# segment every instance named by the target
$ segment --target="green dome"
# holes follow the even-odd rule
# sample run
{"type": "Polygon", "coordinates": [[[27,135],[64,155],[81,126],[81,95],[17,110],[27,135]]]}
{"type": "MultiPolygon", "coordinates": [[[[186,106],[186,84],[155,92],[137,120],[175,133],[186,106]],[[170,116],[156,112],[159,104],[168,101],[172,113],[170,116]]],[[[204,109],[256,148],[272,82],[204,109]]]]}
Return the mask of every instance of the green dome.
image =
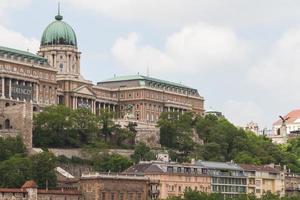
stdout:
{"type": "Polygon", "coordinates": [[[64,18],[59,14],[55,16],[56,21],[53,22],[47,26],[43,33],[41,41],[41,46],[52,45],[71,45],[77,47],[77,42],[76,35],[74,31],[71,26],[61,20],[64,18]]]}

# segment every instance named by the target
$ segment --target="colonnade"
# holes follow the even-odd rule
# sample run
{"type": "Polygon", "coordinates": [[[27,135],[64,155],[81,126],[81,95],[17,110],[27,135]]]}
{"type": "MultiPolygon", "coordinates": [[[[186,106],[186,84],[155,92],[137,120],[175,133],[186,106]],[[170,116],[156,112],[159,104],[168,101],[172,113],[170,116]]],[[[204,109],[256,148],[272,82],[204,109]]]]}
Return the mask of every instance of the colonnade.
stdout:
{"type": "Polygon", "coordinates": [[[3,76],[2,75],[0,85],[1,83],[1,90],[0,97],[3,99],[10,99],[26,101],[31,101],[38,102],[39,90],[39,86],[37,83],[28,81],[21,80],[13,78],[5,77],[3,76]],[[26,90],[27,94],[24,94],[22,97],[22,94],[17,95],[20,97],[15,97],[12,93],[12,87],[13,83],[15,85],[20,85],[20,89],[22,85],[23,86],[29,86],[29,88],[31,88],[26,90]]]}
{"type": "Polygon", "coordinates": [[[99,115],[100,115],[100,110],[103,109],[108,109],[108,111],[115,112],[116,112],[117,106],[117,104],[115,103],[108,102],[104,102],[97,100],[89,98],[81,97],[77,96],[73,96],[72,99],[72,108],[75,109],[79,108],[80,107],[87,108],[91,109],[92,113],[99,115]]]}

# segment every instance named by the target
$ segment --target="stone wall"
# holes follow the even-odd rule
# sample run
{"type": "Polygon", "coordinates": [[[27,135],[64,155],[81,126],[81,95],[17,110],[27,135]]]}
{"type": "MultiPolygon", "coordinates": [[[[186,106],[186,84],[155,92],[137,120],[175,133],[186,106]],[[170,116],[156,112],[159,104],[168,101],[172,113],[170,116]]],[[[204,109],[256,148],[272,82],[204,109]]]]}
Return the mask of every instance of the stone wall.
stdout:
{"type": "Polygon", "coordinates": [[[151,148],[152,148],[156,149],[161,147],[160,142],[160,135],[159,128],[156,127],[155,124],[148,123],[131,120],[127,120],[124,119],[120,120],[116,120],[115,122],[123,127],[127,126],[129,122],[133,122],[137,124],[136,128],[135,128],[137,132],[136,135],[135,139],[135,143],[143,142],[144,143],[151,148]]]}
{"type": "Polygon", "coordinates": [[[16,137],[16,135],[20,134],[26,147],[28,150],[32,148],[32,138],[33,116],[33,107],[31,103],[29,102],[24,102],[13,105],[8,105],[7,102],[3,101],[0,100],[0,128],[1,126],[0,136],[7,137],[7,136],[16,137]]]}

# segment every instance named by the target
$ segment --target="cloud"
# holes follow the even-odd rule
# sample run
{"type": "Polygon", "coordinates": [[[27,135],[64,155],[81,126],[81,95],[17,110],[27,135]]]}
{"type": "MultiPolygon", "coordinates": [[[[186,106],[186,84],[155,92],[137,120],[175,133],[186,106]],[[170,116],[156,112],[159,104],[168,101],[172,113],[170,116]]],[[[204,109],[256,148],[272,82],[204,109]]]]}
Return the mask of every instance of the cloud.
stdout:
{"type": "Polygon", "coordinates": [[[25,50],[26,52],[27,48],[30,52],[32,52],[36,53],[39,48],[39,40],[38,40],[34,38],[29,38],[25,36],[20,33],[9,29],[1,25],[0,26],[0,36],[1,46],[5,46],[22,50],[25,50]]]}
{"type": "Polygon", "coordinates": [[[249,81],[254,83],[255,85],[264,90],[270,94],[275,95],[277,99],[285,101],[300,101],[300,94],[298,91],[300,87],[300,80],[299,76],[300,72],[300,28],[294,28],[296,29],[291,29],[285,32],[281,38],[271,47],[269,53],[255,64],[251,68],[249,72],[249,81]]]}
{"type": "Polygon", "coordinates": [[[235,66],[246,58],[246,53],[247,49],[244,41],[238,38],[232,30],[228,28],[213,26],[199,23],[184,27],[183,29],[168,36],[166,39],[163,50],[156,48],[146,44],[142,44],[141,37],[136,33],[131,33],[126,37],[122,37],[117,39],[112,48],[112,54],[119,65],[128,68],[129,70],[137,72],[142,68],[150,67],[152,71],[159,73],[170,72],[170,70],[176,73],[198,73],[213,69],[226,67],[230,68],[235,66]]]}
{"type": "Polygon", "coordinates": [[[254,121],[263,124],[265,123],[263,114],[263,110],[255,103],[251,101],[243,101],[229,100],[224,103],[224,104],[222,109],[223,113],[227,119],[232,122],[236,125],[243,126],[245,126],[247,122],[254,121]]]}
{"type": "Polygon", "coordinates": [[[187,23],[202,21],[209,23],[218,23],[229,25],[251,26],[253,24],[276,24],[279,22],[293,20],[300,17],[299,9],[300,5],[300,1],[263,0],[265,1],[257,0],[248,1],[234,0],[227,1],[213,0],[161,0],[159,1],[147,0],[66,0],[64,1],[80,10],[86,10],[95,12],[101,15],[110,17],[119,20],[136,21],[145,22],[160,26],[184,25],[187,23]]]}
{"type": "Polygon", "coordinates": [[[10,20],[9,16],[8,15],[8,11],[12,9],[21,8],[25,6],[30,4],[32,0],[1,0],[0,3],[0,23],[5,24],[10,20]]]}

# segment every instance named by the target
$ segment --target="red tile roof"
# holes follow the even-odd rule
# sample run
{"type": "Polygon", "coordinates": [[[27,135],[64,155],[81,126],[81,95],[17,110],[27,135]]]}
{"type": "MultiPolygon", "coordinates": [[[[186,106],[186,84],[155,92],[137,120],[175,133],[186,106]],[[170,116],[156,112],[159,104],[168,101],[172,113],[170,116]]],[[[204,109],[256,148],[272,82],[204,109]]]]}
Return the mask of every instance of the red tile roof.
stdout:
{"type": "Polygon", "coordinates": [[[262,171],[267,172],[278,173],[281,172],[277,169],[266,165],[261,165],[245,164],[237,164],[246,171],[262,171]]]}
{"type": "Polygon", "coordinates": [[[24,189],[16,188],[0,188],[0,192],[7,193],[26,193],[28,192],[24,189]]]}
{"type": "MultiPolygon", "coordinates": [[[[300,109],[297,109],[290,111],[287,115],[283,116],[283,118],[288,120],[286,122],[287,124],[292,123],[299,118],[300,118],[300,109]]],[[[283,120],[279,119],[272,124],[274,125],[281,125],[282,121],[283,120]]]]}
{"type": "Polygon", "coordinates": [[[38,187],[36,183],[34,182],[36,181],[30,180],[28,181],[26,181],[21,188],[37,188],[38,187]]]}
{"type": "Polygon", "coordinates": [[[81,195],[81,192],[78,190],[72,190],[68,189],[62,190],[54,190],[38,189],[38,194],[49,194],[64,195],[81,195]]]}

